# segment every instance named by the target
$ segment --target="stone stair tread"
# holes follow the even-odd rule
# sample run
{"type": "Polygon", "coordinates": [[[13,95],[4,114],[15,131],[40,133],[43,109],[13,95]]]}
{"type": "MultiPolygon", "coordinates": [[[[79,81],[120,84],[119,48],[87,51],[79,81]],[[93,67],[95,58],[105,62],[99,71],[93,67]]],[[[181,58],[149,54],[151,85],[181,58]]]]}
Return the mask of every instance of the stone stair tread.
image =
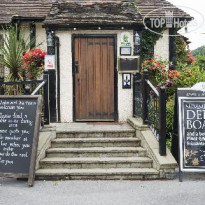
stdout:
{"type": "Polygon", "coordinates": [[[65,142],[100,142],[98,143],[103,142],[137,142],[141,141],[137,138],[58,138],[51,141],[54,142],[58,143],[65,142]]]}
{"type": "Polygon", "coordinates": [[[48,153],[53,152],[128,152],[132,151],[130,152],[137,151],[147,151],[144,148],[140,147],[91,147],[87,148],[49,148],[47,151],[48,153]]]}
{"type": "Polygon", "coordinates": [[[113,157],[91,158],[88,157],[84,158],[46,158],[42,160],[41,159],[41,163],[59,163],[57,164],[66,163],[109,163],[122,162],[127,163],[144,162],[152,162],[152,160],[150,158],[146,157],[117,157],[113,158],[113,157]]]}
{"type": "Polygon", "coordinates": [[[123,128],[119,129],[117,128],[115,129],[111,128],[113,129],[107,128],[96,128],[88,129],[90,128],[84,129],[75,128],[72,128],[68,129],[56,129],[56,133],[58,134],[69,133],[67,134],[83,133],[128,133],[126,132],[131,133],[129,132],[135,133],[135,130],[132,128],[123,128]]]}
{"type": "Polygon", "coordinates": [[[74,175],[96,175],[94,176],[101,175],[156,175],[160,173],[156,170],[152,168],[112,168],[110,169],[40,169],[36,171],[36,176],[42,176],[40,175],[47,176],[53,176],[58,175],[56,176],[74,175]]]}

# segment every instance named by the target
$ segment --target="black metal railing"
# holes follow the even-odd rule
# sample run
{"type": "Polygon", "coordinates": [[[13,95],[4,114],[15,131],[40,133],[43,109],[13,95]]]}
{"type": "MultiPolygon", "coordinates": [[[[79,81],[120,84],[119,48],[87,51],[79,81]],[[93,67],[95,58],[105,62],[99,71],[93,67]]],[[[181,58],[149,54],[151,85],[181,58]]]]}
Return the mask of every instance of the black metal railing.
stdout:
{"type": "Polygon", "coordinates": [[[137,74],[133,75],[133,86],[134,84],[133,89],[133,116],[137,118],[142,118],[142,99],[143,101],[142,94],[142,84],[141,73],[135,73],[137,74]]]}
{"type": "Polygon", "coordinates": [[[144,70],[143,74],[137,73],[139,74],[134,75],[134,80],[133,78],[134,86],[133,107],[134,112],[133,110],[134,117],[141,117],[143,121],[143,124],[148,124],[154,135],[159,142],[159,152],[161,156],[165,156],[166,154],[166,95],[165,88],[163,87],[158,88],[160,89],[156,89],[154,85],[149,81],[149,74],[147,70],[144,70]]]}
{"type": "Polygon", "coordinates": [[[50,118],[49,99],[49,75],[47,74],[43,74],[43,79],[41,80],[31,80],[23,81],[7,82],[2,78],[0,78],[0,95],[12,95],[10,94],[17,95],[42,95],[43,97],[43,101],[42,124],[50,124],[50,118]]]}

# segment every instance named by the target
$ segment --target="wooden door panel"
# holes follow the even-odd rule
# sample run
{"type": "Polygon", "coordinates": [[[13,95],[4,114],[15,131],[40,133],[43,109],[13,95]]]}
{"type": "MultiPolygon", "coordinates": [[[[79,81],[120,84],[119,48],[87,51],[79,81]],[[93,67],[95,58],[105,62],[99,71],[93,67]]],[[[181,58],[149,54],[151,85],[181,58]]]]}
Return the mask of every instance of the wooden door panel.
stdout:
{"type": "Polygon", "coordinates": [[[74,59],[76,64],[78,64],[78,73],[75,73],[75,115],[76,121],[114,121],[114,110],[115,112],[114,105],[114,38],[92,38],[80,37],[75,39],[74,43],[75,47],[74,59]]]}

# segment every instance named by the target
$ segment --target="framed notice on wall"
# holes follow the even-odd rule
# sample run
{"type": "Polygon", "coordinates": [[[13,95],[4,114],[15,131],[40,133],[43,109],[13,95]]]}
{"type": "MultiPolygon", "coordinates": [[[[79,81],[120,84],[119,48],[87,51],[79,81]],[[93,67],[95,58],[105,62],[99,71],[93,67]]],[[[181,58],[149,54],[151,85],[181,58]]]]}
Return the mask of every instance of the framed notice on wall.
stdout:
{"type": "Polygon", "coordinates": [[[205,92],[203,91],[192,89],[178,89],[177,95],[178,101],[178,124],[179,130],[178,128],[179,140],[179,152],[180,172],[205,172],[205,92]]]}
{"type": "Polygon", "coordinates": [[[55,55],[46,55],[44,61],[45,59],[45,70],[55,70],[55,55]]]}

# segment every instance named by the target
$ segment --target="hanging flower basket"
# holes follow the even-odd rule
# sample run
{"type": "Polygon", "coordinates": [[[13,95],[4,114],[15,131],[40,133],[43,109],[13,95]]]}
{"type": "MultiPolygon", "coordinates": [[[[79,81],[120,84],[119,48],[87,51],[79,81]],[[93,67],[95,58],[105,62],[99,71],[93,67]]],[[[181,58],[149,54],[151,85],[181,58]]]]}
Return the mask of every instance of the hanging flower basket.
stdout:
{"type": "Polygon", "coordinates": [[[35,80],[39,78],[41,76],[44,69],[44,58],[46,54],[47,53],[38,48],[33,48],[33,49],[26,52],[22,58],[22,68],[25,73],[26,77],[26,79],[31,80],[35,80]]]}

